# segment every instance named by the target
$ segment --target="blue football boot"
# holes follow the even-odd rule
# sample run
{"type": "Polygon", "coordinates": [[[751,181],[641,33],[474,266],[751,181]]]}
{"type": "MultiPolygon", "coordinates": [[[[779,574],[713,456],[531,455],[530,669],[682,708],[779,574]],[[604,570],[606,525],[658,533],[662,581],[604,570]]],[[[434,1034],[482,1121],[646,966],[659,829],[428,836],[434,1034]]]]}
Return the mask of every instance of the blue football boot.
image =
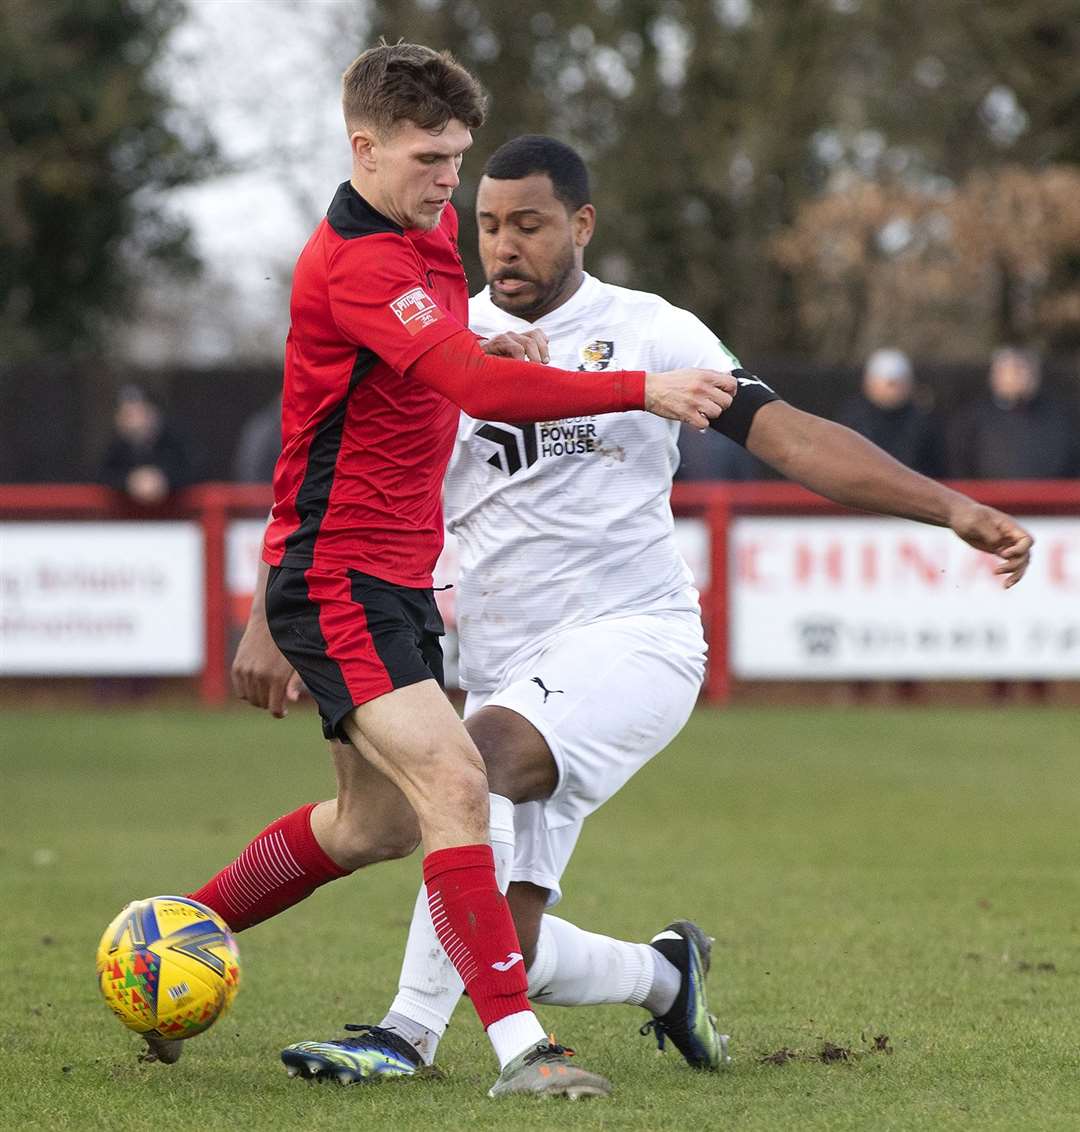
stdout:
{"type": "Polygon", "coordinates": [[[421,1057],[413,1047],[396,1033],[378,1026],[362,1024],[346,1024],[344,1028],[359,1036],[322,1042],[304,1041],[290,1045],[282,1051],[281,1056],[290,1076],[300,1076],[306,1079],[320,1081],[332,1080],[342,1085],[361,1083],[370,1084],[381,1080],[416,1076],[424,1067],[421,1057]]]}
{"type": "Polygon", "coordinates": [[[641,1028],[641,1034],[655,1033],[660,1051],[665,1048],[665,1040],[669,1038],[692,1068],[714,1071],[731,1062],[728,1052],[728,1036],[719,1032],[715,1018],[708,1010],[706,978],[711,962],[711,941],[695,923],[683,920],[670,924],[650,940],[650,944],[681,973],[681,986],[673,1005],[665,1014],[654,1017],[641,1028]]]}

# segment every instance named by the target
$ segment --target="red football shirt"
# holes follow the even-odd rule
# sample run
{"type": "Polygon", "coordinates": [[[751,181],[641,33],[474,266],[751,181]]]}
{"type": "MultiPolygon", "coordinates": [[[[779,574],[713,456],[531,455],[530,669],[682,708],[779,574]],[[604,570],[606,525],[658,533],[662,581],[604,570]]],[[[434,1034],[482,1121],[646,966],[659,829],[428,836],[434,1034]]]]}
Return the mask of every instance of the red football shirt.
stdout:
{"type": "Polygon", "coordinates": [[[328,212],[301,253],[294,274],[283,398],[283,449],[274,474],[274,506],[262,556],[271,565],[330,570],[352,568],[403,586],[427,588],[444,539],[440,488],[452,450],[460,406],[475,417],[540,420],[639,409],[644,405],[645,374],[641,371],[573,372],[543,366],[542,376],[527,363],[485,356],[467,329],[468,288],[456,246],[457,216],[448,204],[438,227],[430,232],[405,231],[370,206],[348,182],[340,187],[328,212]]]}
{"type": "Polygon", "coordinates": [[[283,394],[283,449],[274,474],[274,506],[263,553],[268,564],[305,568],[354,568],[404,586],[427,587],[444,537],[440,489],[459,420],[459,407],[428,386],[403,375],[414,360],[467,325],[469,291],[456,246],[457,216],[449,204],[433,232],[406,232],[375,210],[346,181],[301,254],[294,273],[283,394]]]}

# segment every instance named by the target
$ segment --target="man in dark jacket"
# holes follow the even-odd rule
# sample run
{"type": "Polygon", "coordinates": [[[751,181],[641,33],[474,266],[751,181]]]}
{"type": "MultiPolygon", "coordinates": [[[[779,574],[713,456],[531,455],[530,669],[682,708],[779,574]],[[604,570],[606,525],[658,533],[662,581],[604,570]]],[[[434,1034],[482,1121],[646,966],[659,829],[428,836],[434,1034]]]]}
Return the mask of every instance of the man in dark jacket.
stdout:
{"type": "Polygon", "coordinates": [[[120,390],[114,421],[114,433],[105,454],[98,477],[100,481],[126,494],[137,502],[149,505],[160,502],[173,492],[192,483],[194,479],[192,461],[184,443],[166,426],[160,410],[138,386],[128,385],[120,390]]]}
{"type": "Polygon", "coordinates": [[[1071,478],[1080,475],[1080,447],[1076,423],[1067,407],[1043,392],[1039,359],[1028,351],[1009,346],[994,352],[988,377],[990,396],[967,407],[956,418],[950,448],[954,478],[1008,479],[1042,479],[1071,478]]]}
{"type": "Polygon", "coordinates": [[[879,349],[870,356],[864,370],[861,394],[845,403],[838,414],[837,420],[864,436],[905,465],[925,475],[940,478],[945,472],[941,432],[933,415],[915,403],[912,366],[906,355],[898,349],[879,349]]]}

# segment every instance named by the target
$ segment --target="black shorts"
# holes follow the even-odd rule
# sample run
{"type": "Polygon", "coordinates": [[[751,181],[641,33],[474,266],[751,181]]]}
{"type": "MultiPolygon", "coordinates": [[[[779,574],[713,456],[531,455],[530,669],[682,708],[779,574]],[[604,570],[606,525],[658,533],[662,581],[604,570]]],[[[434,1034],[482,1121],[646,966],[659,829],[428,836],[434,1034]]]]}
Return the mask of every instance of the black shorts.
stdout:
{"type": "Polygon", "coordinates": [[[443,685],[443,660],[440,639],[445,630],[431,590],[403,587],[354,570],[330,572],[282,567],[270,568],[266,596],[267,622],[275,643],[297,671],[318,705],[326,738],[348,738],[339,730],[342,719],[355,707],[396,689],[433,678],[443,685]]]}

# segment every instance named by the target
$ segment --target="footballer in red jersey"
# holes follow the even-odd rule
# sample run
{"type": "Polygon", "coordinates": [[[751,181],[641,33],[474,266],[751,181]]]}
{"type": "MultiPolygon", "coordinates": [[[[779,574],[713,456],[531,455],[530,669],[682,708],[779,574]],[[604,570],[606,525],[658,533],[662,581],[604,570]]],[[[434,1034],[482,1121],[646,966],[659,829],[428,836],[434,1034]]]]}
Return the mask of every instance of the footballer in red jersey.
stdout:
{"type": "Polygon", "coordinates": [[[418,45],[385,43],[362,54],[343,76],[343,102],[353,170],[301,254],[294,275],[283,399],[283,450],[274,475],[274,506],[264,545],[266,622],[279,649],[303,678],[319,707],[339,781],[336,801],[304,806],[274,823],[194,895],[239,931],[275,914],[333,878],[424,844],[424,879],[434,928],[492,1042],[501,1070],[491,1094],[528,1093],[585,1096],[609,1093],[607,1081],[569,1062],[530,1010],[520,944],[497,880],[488,829],[489,799],[483,761],[441,688],[441,625],[431,592],[431,573],[442,545],[441,482],[452,450],[459,410],[483,419],[536,420],[642,409],[703,428],[730,405],[737,385],[732,375],[694,368],[666,373],[566,371],[487,354],[467,327],[467,283],[455,249],[456,219],[449,203],[462,159],[484,117],[484,95],[475,79],[448,56],[418,45]]]}

